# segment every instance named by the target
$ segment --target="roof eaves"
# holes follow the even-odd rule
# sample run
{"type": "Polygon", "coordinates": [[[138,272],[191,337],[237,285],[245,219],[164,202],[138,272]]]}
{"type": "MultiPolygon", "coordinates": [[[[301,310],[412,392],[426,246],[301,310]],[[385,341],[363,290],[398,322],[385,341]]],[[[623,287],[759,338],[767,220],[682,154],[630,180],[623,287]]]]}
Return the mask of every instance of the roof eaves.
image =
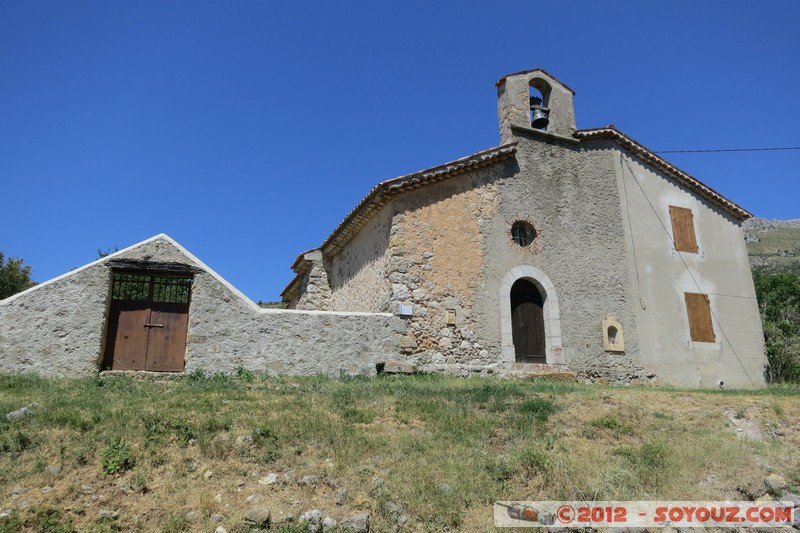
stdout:
{"type": "Polygon", "coordinates": [[[670,176],[680,183],[702,196],[740,220],[745,220],[752,217],[751,213],[722,195],[696,178],[681,170],[617,129],[612,124],[604,128],[578,130],[573,134],[577,139],[588,140],[602,138],[607,138],[615,140],[647,162],[670,176]]]}
{"type": "Polygon", "coordinates": [[[298,255],[294,262],[292,263],[291,268],[296,271],[298,266],[302,263],[300,262],[307,261],[305,259],[305,255],[311,252],[318,250],[320,248],[314,248],[302,252],[298,255]]]}
{"type": "Polygon", "coordinates": [[[298,283],[302,276],[298,271],[292,279],[286,286],[280,294],[282,301],[288,301],[292,299],[299,290],[298,283]]]}
{"type": "Polygon", "coordinates": [[[496,163],[512,156],[516,151],[517,143],[512,143],[475,153],[466,157],[435,167],[381,182],[355,207],[320,246],[326,254],[335,253],[350,241],[349,236],[355,233],[370,219],[373,212],[382,207],[393,196],[406,190],[414,189],[440,181],[447,178],[496,163]]]}

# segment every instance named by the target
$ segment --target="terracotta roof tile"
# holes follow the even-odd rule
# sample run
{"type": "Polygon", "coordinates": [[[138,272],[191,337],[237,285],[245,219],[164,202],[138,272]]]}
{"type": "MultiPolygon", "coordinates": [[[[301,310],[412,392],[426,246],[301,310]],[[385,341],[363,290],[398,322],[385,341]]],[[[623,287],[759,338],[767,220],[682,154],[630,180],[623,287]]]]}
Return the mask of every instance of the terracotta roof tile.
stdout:
{"type": "Polygon", "coordinates": [[[752,214],[735,203],[729,200],[697,179],[678,168],[615,128],[613,124],[603,128],[578,130],[574,133],[575,137],[581,140],[589,140],[603,138],[615,140],[623,147],[638,155],[641,159],[668,175],[677,181],[740,220],[745,220],[752,217],[752,214]]]}

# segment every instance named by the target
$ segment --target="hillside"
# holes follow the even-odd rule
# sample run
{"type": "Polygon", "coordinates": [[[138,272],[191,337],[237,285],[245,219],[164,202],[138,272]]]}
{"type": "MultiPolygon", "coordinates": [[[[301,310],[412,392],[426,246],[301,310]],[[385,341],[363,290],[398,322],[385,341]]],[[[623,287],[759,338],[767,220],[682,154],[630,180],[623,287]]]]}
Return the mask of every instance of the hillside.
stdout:
{"type": "Polygon", "coordinates": [[[800,219],[790,220],[771,220],[754,218],[744,222],[743,228],[750,261],[753,267],[764,267],[770,270],[784,270],[800,266],[800,219]]]}
{"type": "Polygon", "coordinates": [[[469,379],[438,376],[380,377],[374,380],[266,377],[242,372],[238,378],[194,374],[177,380],[118,377],[72,380],[0,375],[0,531],[162,531],[245,532],[263,530],[290,532],[310,531],[308,524],[298,525],[303,515],[315,523],[327,518],[329,532],[334,521],[344,531],[414,531],[492,531],[492,503],[497,500],[696,500],[756,500],[800,490],[800,388],[782,386],[754,392],[676,390],[485,378],[469,379]]]}

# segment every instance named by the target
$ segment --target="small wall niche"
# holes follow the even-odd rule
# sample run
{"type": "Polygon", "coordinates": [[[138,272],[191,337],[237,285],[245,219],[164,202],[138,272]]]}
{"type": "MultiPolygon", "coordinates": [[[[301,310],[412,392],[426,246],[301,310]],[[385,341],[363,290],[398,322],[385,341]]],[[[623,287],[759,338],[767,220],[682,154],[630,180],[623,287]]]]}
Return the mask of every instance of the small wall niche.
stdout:
{"type": "Polygon", "coordinates": [[[611,315],[607,315],[606,319],[602,321],[602,326],[605,351],[615,353],[622,353],[625,351],[622,325],[611,315]]]}

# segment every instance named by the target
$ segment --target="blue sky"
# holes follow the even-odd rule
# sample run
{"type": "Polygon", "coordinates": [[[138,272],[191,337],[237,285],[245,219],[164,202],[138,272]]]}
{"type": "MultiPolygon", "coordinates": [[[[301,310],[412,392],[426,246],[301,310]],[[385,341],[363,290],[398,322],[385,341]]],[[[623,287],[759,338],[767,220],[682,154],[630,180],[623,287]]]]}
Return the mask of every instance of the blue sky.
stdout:
{"type": "MultiPolygon", "coordinates": [[[[667,2],[430,2],[107,1],[0,1],[0,251],[31,264],[36,281],[44,281],[97,258],[97,249],[122,248],[165,231],[253,299],[275,300],[292,275],[290,264],[300,251],[318,246],[350,210],[379,181],[434,166],[499,144],[494,81],[505,74],[540,66],[574,89],[578,128],[600,127],[611,123],[652,150],[800,146],[800,31],[800,2],[675,1],[667,2]]],[[[673,154],[668,159],[760,217],[800,218],[798,187],[800,151],[726,154],[673,154]]]]}

